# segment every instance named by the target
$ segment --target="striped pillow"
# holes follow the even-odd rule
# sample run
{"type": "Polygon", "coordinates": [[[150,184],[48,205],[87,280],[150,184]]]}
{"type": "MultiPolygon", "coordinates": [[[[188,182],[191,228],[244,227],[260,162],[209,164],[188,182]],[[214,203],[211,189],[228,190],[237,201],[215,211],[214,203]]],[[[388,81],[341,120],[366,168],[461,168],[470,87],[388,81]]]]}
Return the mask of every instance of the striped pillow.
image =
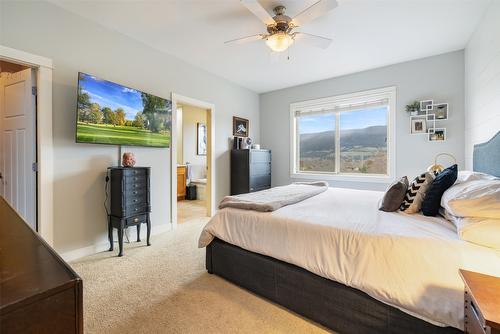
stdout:
{"type": "Polygon", "coordinates": [[[433,181],[434,177],[431,173],[425,172],[414,179],[408,188],[403,202],[401,205],[400,210],[409,213],[418,213],[421,209],[422,203],[428,188],[433,181]]]}

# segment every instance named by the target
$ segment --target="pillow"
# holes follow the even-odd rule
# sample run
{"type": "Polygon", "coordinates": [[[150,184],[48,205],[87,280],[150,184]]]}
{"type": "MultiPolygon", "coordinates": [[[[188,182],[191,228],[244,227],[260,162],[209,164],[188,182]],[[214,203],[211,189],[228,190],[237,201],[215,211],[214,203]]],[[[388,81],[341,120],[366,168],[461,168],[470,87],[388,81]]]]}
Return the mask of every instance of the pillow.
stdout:
{"type": "Polygon", "coordinates": [[[496,177],[485,173],[470,171],[459,171],[456,183],[457,184],[470,181],[483,179],[484,180],[490,180],[499,179],[496,177]]]}
{"type": "Polygon", "coordinates": [[[472,217],[500,219],[500,179],[496,178],[473,178],[464,182],[456,184],[444,192],[441,201],[441,205],[446,211],[455,216],[462,217],[472,217]]]}
{"type": "Polygon", "coordinates": [[[422,203],[422,213],[426,216],[435,216],[439,213],[439,209],[441,204],[441,199],[444,192],[454,184],[457,179],[458,171],[458,167],[455,163],[454,165],[445,169],[436,176],[434,180],[430,185],[424,199],[422,203]]]}
{"type": "Polygon", "coordinates": [[[409,184],[406,175],[399,180],[394,181],[388,188],[385,193],[380,206],[379,210],[387,212],[392,212],[398,210],[401,205],[403,201],[409,184]]]}
{"type": "Polygon", "coordinates": [[[453,222],[457,229],[459,237],[463,240],[476,244],[500,250],[500,219],[483,218],[465,217],[451,217],[447,213],[447,217],[453,222]]]}
{"type": "Polygon", "coordinates": [[[416,213],[420,211],[422,203],[429,185],[433,182],[433,176],[430,172],[425,172],[414,179],[408,188],[403,202],[401,205],[400,210],[409,213],[416,213]]]}

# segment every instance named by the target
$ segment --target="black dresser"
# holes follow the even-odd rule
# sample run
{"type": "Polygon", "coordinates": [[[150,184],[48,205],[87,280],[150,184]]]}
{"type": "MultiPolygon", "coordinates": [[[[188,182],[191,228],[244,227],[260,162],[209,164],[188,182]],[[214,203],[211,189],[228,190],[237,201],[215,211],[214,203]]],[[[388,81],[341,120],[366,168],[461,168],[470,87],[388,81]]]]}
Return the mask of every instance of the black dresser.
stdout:
{"type": "Polygon", "coordinates": [[[113,228],[118,229],[119,252],[118,256],[123,256],[123,237],[124,229],[131,226],[137,226],[137,241],[140,242],[140,228],[143,223],[147,225],[147,245],[150,246],[151,223],[150,218],[151,207],[150,202],[150,167],[111,167],[107,169],[110,180],[110,210],[108,218],[108,234],[110,245],[110,251],[113,251],[113,228]]]}
{"type": "Polygon", "coordinates": [[[234,150],[231,150],[231,195],[253,192],[271,188],[271,151],[262,149],[260,150],[250,149],[234,150]]]}

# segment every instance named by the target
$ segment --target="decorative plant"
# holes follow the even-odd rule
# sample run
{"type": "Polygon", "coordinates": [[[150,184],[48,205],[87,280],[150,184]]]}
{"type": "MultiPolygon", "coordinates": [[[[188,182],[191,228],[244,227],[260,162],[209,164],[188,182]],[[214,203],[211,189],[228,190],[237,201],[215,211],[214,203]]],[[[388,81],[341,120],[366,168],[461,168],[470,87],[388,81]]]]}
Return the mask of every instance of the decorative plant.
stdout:
{"type": "Polygon", "coordinates": [[[406,111],[408,112],[412,112],[419,111],[420,107],[420,102],[418,101],[413,101],[413,102],[407,105],[406,106],[406,111]]]}

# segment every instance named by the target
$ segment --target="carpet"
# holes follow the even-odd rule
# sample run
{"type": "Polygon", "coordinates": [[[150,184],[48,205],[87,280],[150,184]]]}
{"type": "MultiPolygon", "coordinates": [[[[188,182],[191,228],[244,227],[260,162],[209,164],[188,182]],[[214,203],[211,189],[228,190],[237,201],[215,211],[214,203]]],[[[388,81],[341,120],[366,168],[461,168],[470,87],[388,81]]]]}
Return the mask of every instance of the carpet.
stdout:
{"type": "Polygon", "coordinates": [[[205,249],[197,249],[197,240],[204,223],[197,221],[181,224],[173,231],[153,236],[151,241],[153,246],[146,247],[144,241],[125,244],[124,256],[120,258],[116,257],[117,252],[104,252],[74,261],[70,265],[82,276],[84,287],[84,323],[85,333],[252,333],[328,333],[326,329],[258,296],[234,285],[217,276],[208,274],[204,267],[205,249]]]}

